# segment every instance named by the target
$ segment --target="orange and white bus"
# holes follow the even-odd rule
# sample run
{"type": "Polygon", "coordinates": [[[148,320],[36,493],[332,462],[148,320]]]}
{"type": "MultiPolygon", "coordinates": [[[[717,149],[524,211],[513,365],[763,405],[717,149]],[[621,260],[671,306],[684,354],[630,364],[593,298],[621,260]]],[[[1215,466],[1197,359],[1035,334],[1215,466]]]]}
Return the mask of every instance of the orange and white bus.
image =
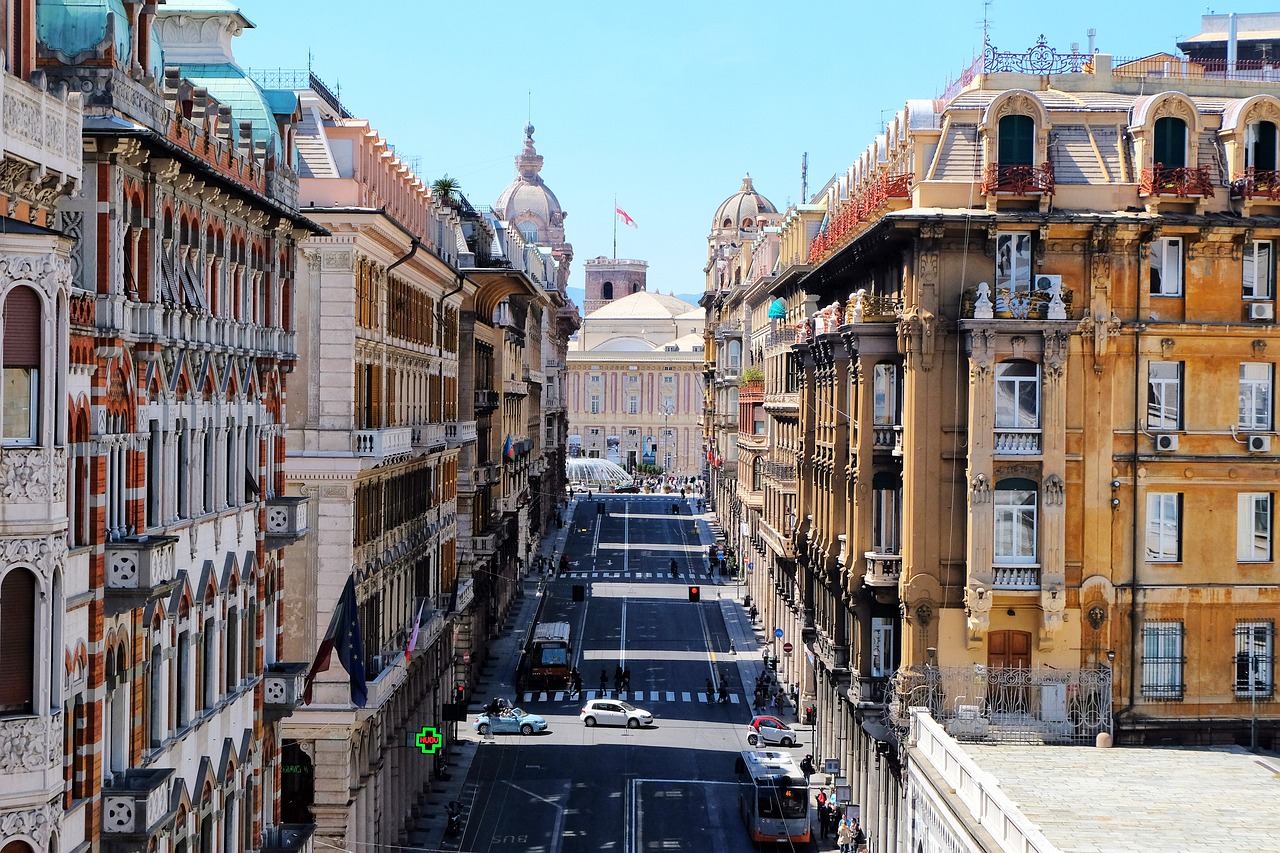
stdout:
{"type": "Polygon", "coordinates": [[[743,751],[737,761],[740,811],[753,842],[772,842],[807,843],[811,841],[811,805],[808,782],[790,754],[773,751],[743,751]]]}

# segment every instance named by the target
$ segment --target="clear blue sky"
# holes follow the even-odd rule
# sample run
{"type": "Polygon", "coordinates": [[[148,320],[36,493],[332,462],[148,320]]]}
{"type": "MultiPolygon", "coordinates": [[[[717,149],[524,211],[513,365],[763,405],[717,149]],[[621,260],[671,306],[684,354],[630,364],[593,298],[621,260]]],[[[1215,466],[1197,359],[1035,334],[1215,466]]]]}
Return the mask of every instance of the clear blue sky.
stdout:
{"type": "MultiPolygon", "coordinates": [[[[884,123],[909,98],[935,96],[981,49],[982,0],[870,2],[863,0],[626,2],[447,2],[420,0],[240,0],[241,11],[256,25],[233,43],[241,66],[256,68],[306,68],[308,61],[355,115],[368,119],[402,154],[419,157],[424,179],[454,176],[473,204],[489,205],[512,178],[531,98],[536,147],[545,158],[542,174],[567,211],[566,230],[576,254],[570,286],[582,287],[582,261],[612,252],[614,195],[639,228],[618,227],[618,256],[648,260],[650,291],[700,294],[712,213],[750,171],[756,188],[780,208],[800,200],[800,156],[808,151],[810,193],[854,161],[884,123]]],[[[987,9],[991,42],[1000,50],[1024,51],[1042,34],[1059,51],[1087,43],[1086,29],[1097,28],[1097,49],[1125,58],[1175,49],[1176,39],[1198,33],[1205,3],[1175,0],[1152,3],[1093,0],[1041,4],[996,0],[987,9]]],[[[1212,7],[1218,13],[1271,11],[1278,7],[1245,2],[1235,7],[1212,7]]]]}

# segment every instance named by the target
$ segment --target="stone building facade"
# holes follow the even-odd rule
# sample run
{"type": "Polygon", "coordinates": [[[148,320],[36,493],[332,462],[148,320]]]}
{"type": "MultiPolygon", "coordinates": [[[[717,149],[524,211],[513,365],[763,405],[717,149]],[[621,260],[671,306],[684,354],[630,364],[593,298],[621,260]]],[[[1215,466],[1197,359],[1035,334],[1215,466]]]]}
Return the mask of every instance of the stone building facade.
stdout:
{"type": "MultiPolygon", "coordinates": [[[[729,369],[727,344],[742,321],[743,368],[759,363],[779,421],[798,403],[795,575],[752,573],[751,592],[802,653],[780,667],[816,714],[815,756],[835,760],[869,826],[874,850],[894,850],[907,821],[899,786],[899,742],[906,705],[928,706],[951,734],[987,739],[1086,742],[1105,729],[1125,743],[1274,743],[1280,712],[1275,693],[1274,400],[1275,204],[1277,102],[1268,83],[1201,73],[1171,79],[1141,65],[1049,51],[1056,63],[1050,79],[1024,55],[997,54],[941,99],[908,102],[854,165],[807,205],[785,212],[768,308],[735,281],[708,290],[709,370],[729,369]],[[747,319],[775,323],[777,348],[748,346],[747,319]]],[[[749,559],[768,559],[772,535],[751,526],[749,559]]],[[[711,401],[713,418],[745,417],[746,407],[711,401]]]]}

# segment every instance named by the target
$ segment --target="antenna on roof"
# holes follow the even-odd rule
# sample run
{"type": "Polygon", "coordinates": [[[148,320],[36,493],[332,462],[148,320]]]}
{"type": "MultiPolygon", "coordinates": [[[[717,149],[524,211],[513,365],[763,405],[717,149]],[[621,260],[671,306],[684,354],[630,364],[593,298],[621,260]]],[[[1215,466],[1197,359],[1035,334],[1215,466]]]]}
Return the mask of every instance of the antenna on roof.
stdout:
{"type": "Polygon", "coordinates": [[[800,203],[805,205],[807,198],[807,151],[802,154],[801,175],[801,196],[800,203]]]}
{"type": "Polygon", "coordinates": [[[983,17],[982,21],[983,35],[983,51],[985,55],[989,42],[989,27],[990,23],[989,16],[989,10],[994,0],[983,0],[983,17]]]}

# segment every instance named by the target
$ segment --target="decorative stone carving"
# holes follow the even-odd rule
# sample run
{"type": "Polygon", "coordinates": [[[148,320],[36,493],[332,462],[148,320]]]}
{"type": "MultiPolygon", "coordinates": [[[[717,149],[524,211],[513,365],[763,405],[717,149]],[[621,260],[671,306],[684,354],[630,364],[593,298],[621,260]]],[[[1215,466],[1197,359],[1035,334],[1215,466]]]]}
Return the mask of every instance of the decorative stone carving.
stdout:
{"type": "Polygon", "coordinates": [[[60,763],[62,748],[61,715],[49,717],[23,717],[0,720],[0,773],[6,774],[41,771],[60,763]]]}
{"type": "Polygon", "coordinates": [[[11,448],[0,452],[0,491],[8,501],[39,501],[49,499],[53,489],[51,465],[42,448],[23,449],[11,448]]]}
{"type": "Polygon", "coordinates": [[[972,477],[970,484],[971,494],[971,505],[984,504],[990,501],[991,497],[991,484],[989,479],[985,473],[978,473],[972,477]]]}
{"type": "Polygon", "coordinates": [[[353,254],[349,251],[327,251],[321,253],[321,269],[329,271],[350,271],[353,267],[353,254]]]}
{"type": "Polygon", "coordinates": [[[928,602],[922,602],[915,608],[915,618],[922,627],[926,627],[931,623],[934,612],[933,606],[928,602]]]}
{"type": "Polygon", "coordinates": [[[1087,622],[1094,631],[1098,631],[1107,620],[1107,611],[1105,605],[1096,602],[1094,605],[1090,606],[1086,614],[1087,622]]]}
{"type": "Polygon", "coordinates": [[[52,831],[61,813],[60,807],[56,807],[56,803],[47,803],[37,808],[0,814],[0,838],[7,839],[26,836],[36,841],[40,849],[49,849],[49,842],[52,831]]]}
{"type": "Polygon", "coordinates": [[[70,260],[51,254],[30,256],[14,255],[0,255],[0,283],[12,281],[22,281],[34,284],[42,288],[50,296],[61,286],[70,286],[72,280],[70,260]]]}
{"type": "Polygon", "coordinates": [[[1041,590],[1041,598],[1042,620],[1040,628],[1040,646],[1043,651],[1051,648],[1055,637],[1065,622],[1066,592],[1061,586],[1056,585],[1041,590]]]}
{"type": "Polygon", "coordinates": [[[1055,280],[1051,285],[1049,290],[1050,300],[1047,310],[1047,320],[1067,320],[1065,305],[1062,299],[1060,280],[1055,280]]]}
{"type": "Polygon", "coordinates": [[[1065,497],[1065,484],[1062,478],[1057,474],[1051,474],[1045,480],[1043,484],[1044,499],[1046,506],[1059,506],[1063,505],[1065,497]]]}
{"type": "Polygon", "coordinates": [[[992,605],[992,596],[989,590],[981,586],[972,586],[965,589],[966,621],[970,644],[976,644],[982,641],[990,627],[990,612],[992,605]]]}
{"type": "Polygon", "coordinates": [[[846,316],[846,324],[862,323],[866,307],[866,289],[859,289],[850,295],[850,299],[846,316]]]}
{"type": "Polygon", "coordinates": [[[979,283],[977,290],[977,297],[975,302],[973,315],[974,319],[994,319],[994,307],[990,297],[990,285],[984,281],[979,283]]]}

